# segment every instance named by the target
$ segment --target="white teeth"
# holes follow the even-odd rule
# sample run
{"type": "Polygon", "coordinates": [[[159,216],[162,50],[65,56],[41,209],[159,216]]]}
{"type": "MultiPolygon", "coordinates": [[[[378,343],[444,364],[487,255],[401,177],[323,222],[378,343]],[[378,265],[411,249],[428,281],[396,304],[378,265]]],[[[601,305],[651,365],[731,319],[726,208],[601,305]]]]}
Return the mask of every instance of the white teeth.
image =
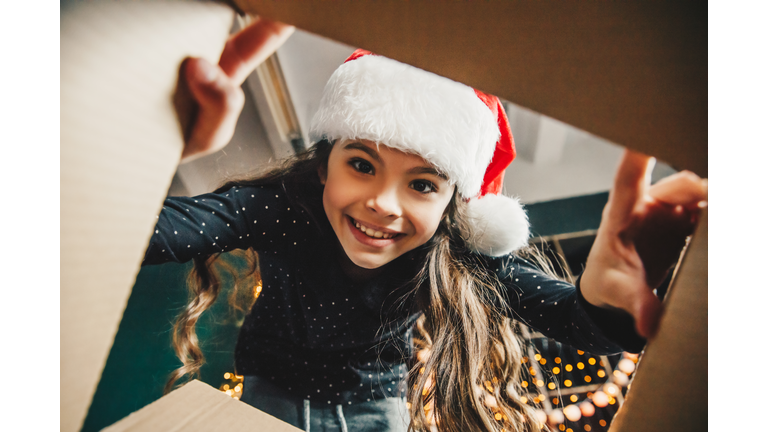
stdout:
{"type": "Polygon", "coordinates": [[[360,224],[359,222],[355,221],[355,225],[359,230],[365,234],[370,237],[377,238],[389,239],[394,237],[394,234],[382,233],[384,232],[374,230],[366,227],[360,224]]]}

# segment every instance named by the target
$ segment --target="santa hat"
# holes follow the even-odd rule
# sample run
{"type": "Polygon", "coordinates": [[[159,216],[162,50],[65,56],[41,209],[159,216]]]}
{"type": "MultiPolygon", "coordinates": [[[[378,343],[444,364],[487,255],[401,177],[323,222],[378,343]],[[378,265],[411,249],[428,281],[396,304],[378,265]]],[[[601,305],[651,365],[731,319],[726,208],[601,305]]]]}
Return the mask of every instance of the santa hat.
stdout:
{"type": "Polygon", "coordinates": [[[365,139],[402,151],[419,155],[433,165],[453,182],[462,198],[467,199],[471,231],[466,233],[469,247],[484,255],[501,256],[526,245],[529,237],[529,226],[526,214],[518,200],[501,195],[504,171],[515,157],[514,143],[505,112],[498,98],[432,73],[362,50],[357,50],[333,73],[324,90],[319,109],[312,120],[309,133],[312,140],[365,139]]]}

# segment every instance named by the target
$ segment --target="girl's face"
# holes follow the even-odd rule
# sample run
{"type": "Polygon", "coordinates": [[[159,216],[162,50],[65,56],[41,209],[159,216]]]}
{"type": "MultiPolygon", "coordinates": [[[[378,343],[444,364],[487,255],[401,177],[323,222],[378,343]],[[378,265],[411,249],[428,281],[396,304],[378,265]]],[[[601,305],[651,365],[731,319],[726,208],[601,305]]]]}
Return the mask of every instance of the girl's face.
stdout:
{"type": "Polygon", "coordinates": [[[326,214],[345,252],[352,262],[361,268],[372,269],[377,268],[427,242],[434,234],[453,195],[454,186],[431,165],[419,156],[402,152],[367,140],[344,140],[335,143],[329,156],[327,171],[320,171],[321,181],[324,185],[323,203],[326,214]]]}

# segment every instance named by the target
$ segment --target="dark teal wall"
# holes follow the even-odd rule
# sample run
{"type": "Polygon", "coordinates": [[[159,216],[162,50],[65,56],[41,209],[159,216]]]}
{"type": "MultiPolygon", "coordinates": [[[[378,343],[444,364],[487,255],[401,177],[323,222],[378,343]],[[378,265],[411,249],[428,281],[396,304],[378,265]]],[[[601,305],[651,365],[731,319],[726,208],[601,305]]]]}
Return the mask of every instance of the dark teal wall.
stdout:
{"type": "Polygon", "coordinates": [[[541,236],[547,236],[592,230],[596,230],[599,226],[603,209],[608,199],[608,192],[581,196],[526,205],[525,208],[528,214],[531,225],[531,231],[534,237],[541,236]]]}
{"type": "MultiPolygon", "coordinates": [[[[129,300],[83,427],[81,431],[98,431],[161,397],[163,387],[169,373],[180,365],[171,347],[171,329],[176,316],[187,303],[185,279],[192,265],[170,264],[141,268],[129,300]]],[[[223,374],[228,371],[233,372],[233,353],[238,328],[222,319],[227,306],[224,292],[212,310],[201,319],[198,331],[206,357],[207,363],[201,370],[201,380],[217,388],[224,382],[223,374]]]]}

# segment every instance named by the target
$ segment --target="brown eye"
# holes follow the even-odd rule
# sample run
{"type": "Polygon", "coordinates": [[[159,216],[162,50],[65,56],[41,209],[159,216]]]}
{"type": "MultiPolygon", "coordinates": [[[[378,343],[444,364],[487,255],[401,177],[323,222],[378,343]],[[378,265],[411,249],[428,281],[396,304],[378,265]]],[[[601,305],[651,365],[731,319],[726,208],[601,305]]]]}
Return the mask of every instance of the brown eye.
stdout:
{"type": "Polygon", "coordinates": [[[362,159],[355,159],[350,161],[350,165],[357,171],[364,174],[369,174],[373,173],[373,166],[368,162],[362,159]]]}
{"type": "Polygon", "coordinates": [[[421,193],[426,194],[436,192],[436,188],[432,182],[424,180],[416,180],[411,183],[411,188],[421,193]]]}

